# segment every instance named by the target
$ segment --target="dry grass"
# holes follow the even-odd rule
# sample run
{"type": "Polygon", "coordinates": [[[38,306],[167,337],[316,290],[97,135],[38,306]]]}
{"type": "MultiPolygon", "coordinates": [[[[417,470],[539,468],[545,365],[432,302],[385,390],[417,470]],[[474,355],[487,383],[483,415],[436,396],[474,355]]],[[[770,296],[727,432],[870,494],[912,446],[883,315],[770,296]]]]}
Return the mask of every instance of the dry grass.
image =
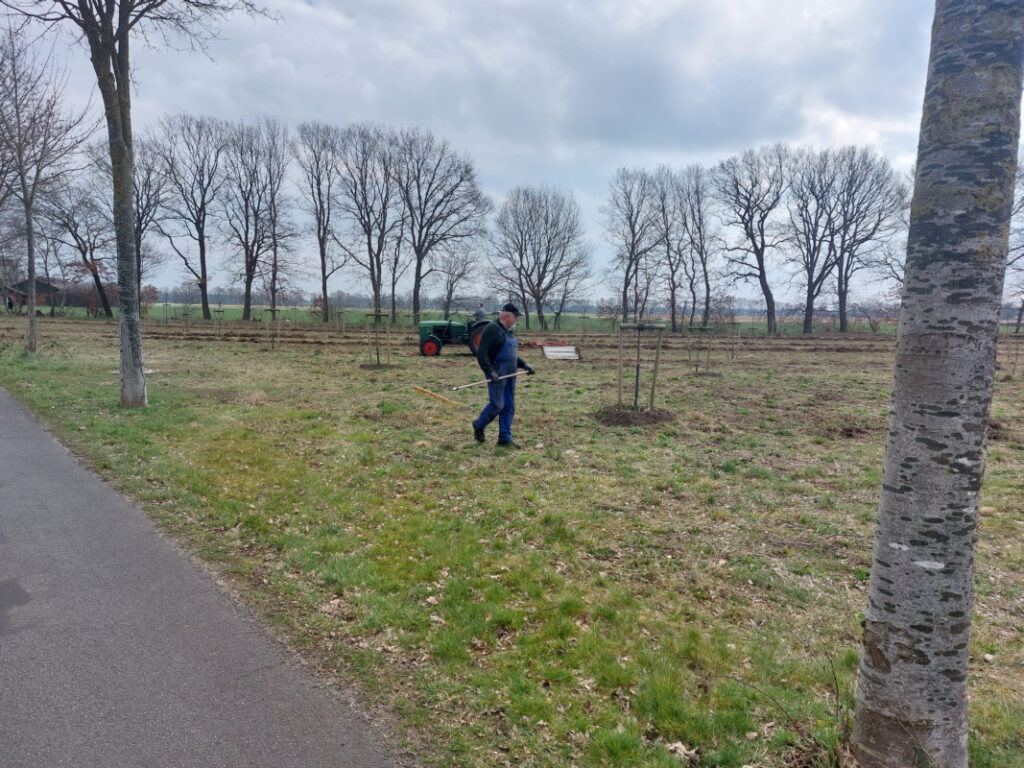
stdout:
{"type": "MultiPolygon", "coordinates": [[[[420,357],[410,336],[392,351],[391,368],[370,369],[365,335],[290,328],[273,350],[261,334],[226,336],[159,326],[145,342],[152,406],[132,413],[117,409],[116,349],[110,325],[41,322],[41,353],[33,359],[20,352],[21,327],[0,319],[0,383],[31,406],[67,441],[175,534],[190,542],[237,582],[245,597],[327,673],[361,680],[368,697],[397,713],[425,762],[440,765],[680,765],[680,744],[697,752],[702,766],[828,764],[837,759],[856,666],[860,613],[864,605],[891,376],[892,341],[880,337],[671,341],[664,348],[657,405],[676,418],[652,424],[603,425],[596,415],[617,400],[617,341],[609,336],[587,338],[580,362],[543,361],[539,349],[522,350],[539,374],[519,385],[516,433],[525,450],[510,453],[473,442],[468,423],[483,402],[483,390],[450,390],[479,376],[473,360],[455,348],[432,360],[420,357]],[[414,383],[466,404],[461,411],[415,393],[414,383]]],[[[972,760],[978,766],[1019,766],[1024,746],[1024,567],[1020,486],[1024,449],[1021,373],[1009,348],[997,384],[979,551],[972,696],[972,760]]],[[[650,349],[641,376],[649,382],[650,349]]]]}

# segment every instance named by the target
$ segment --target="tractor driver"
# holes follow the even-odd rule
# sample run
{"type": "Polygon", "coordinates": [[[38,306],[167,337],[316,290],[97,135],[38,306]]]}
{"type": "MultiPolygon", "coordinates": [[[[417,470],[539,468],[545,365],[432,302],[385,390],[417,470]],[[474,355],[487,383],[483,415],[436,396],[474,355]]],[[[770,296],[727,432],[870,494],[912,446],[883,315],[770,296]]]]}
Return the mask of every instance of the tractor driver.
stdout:
{"type": "Polygon", "coordinates": [[[516,305],[507,302],[499,312],[497,320],[490,322],[482,332],[477,354],[478,363],[489,381],[488,386],[489,400],[478,417],[472,424],[476,441],[481,443],[485,441],[485,428],[496,416],[499,421],[498,446],[513,448],[521,447],[512,440],[511,428],[515,409],[515,389],[517,368],[523,368],[529,376],[536,373],[531,366],[518,357],[518,345],[513,329],[520,313],[516,305]]]}

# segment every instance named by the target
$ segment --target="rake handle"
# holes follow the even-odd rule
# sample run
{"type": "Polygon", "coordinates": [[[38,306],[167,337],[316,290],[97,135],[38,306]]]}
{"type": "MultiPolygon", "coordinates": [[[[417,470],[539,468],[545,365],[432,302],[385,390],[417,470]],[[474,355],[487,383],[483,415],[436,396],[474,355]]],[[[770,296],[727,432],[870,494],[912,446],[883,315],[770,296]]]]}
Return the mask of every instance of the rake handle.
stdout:
{"type": "MultiPolygon", "coordinates": [[[[491,379],[486,379],[480,381],[458,386],[452,388],[453,391],[459,390],[483,384],[487,384],[491,383],[491,379]]],[[[515,373],[506,375],[499,377],[499,381],[502,380],[515,377],[526,372],[527,371],[518,371],[515,373]]]]}

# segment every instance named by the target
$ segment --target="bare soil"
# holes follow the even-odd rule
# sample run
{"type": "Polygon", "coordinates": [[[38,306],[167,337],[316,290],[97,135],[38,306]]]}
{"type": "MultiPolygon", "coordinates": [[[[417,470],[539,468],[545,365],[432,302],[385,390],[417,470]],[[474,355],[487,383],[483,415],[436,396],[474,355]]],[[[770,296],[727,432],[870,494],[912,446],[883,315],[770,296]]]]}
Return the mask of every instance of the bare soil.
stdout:
{"type": "Polygon", "coordinates": [[[616,406],[610,406],[601,409],[595,415],[598,421],[607,426],[638,426],[659,424],[674,421],[677,415],[672,412],[664,409],[649,409],[636,412],[629,408],[620,409],[616,406]]]}

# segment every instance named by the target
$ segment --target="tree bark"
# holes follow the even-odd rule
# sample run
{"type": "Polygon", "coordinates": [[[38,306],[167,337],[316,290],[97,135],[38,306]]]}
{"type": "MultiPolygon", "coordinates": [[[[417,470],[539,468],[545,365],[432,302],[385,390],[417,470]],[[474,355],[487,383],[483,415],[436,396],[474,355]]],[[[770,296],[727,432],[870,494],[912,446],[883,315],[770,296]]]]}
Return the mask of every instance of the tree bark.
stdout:
{"type": "Polygon", "coordinates": [[[1024,6],[1017,0],[937,0],[908,240],[905,288],[898,334],[893,401],[887,441],[853,733],[854,754],[864,768],[900,768],[927,765],[937,768],[966,768],[968,763],[967,684],[973,602],[974,557],[985,454],[985,435],[993,385],[999,308],[1005,268],[1019,133],[1024,37],[1024,6]]]}
{"type": "Polygon", "coordinates": [[[120,40],[112,61],[107,58],[110,53],[109,44],[101,39],[98,31],[86,30],[94,69],[97,77],[107,123],[113,183],[113,214],[116,243],[119,317],[121,396],[121,407],[139,407],[147,405],[148,401],[142,353],[140,311],[134,229],[133,192],[134,187],[130,111],[129,47],[127,33],[120,40]]]}
{"type": "Polygon", "coordinates": [[[417,328],[421,319],[420,298],[422,279],[421,273],[422,261],[417,254],[414,274],[413,289],[413,328],[417,328]]]}
{"type": "MultiPolygon", "coordinates": [[[[32,212],[32,206],[30,202],[26,202],[24,208],[26,223],[27,279],[26,289],[27,311],[29,326],[29,331],[26,349],[31,352],[37,352],[36,292],[35,287],[36,276],[34,230],[32,212]]],[[[25,200],[31,200],[27,196],[25,200]]]]}
{"type": "Polygon", "coordinates": [[[90,273],[93,279],[98,298],[102,306],[105,318],[113,319],[113,312],[99,273],[97,270],[92,270],[90,273]]]}
{"type": "Polygon", "coordinates": [[[763,275],[759,280],[759,282],[765,302],[766,312],[766,332],[768,336],[776,335],[778,329],[777,324],[776,309],[774,297],[766,278],[763,275]]]}
{"type": "Polygon", "coordinates": [[[813,329],[814,301],[816,297],[811,286],[808,286],[805,296],[805,303],[803,317],[802,333],[805,335],[813,335],[813,329]]]}

